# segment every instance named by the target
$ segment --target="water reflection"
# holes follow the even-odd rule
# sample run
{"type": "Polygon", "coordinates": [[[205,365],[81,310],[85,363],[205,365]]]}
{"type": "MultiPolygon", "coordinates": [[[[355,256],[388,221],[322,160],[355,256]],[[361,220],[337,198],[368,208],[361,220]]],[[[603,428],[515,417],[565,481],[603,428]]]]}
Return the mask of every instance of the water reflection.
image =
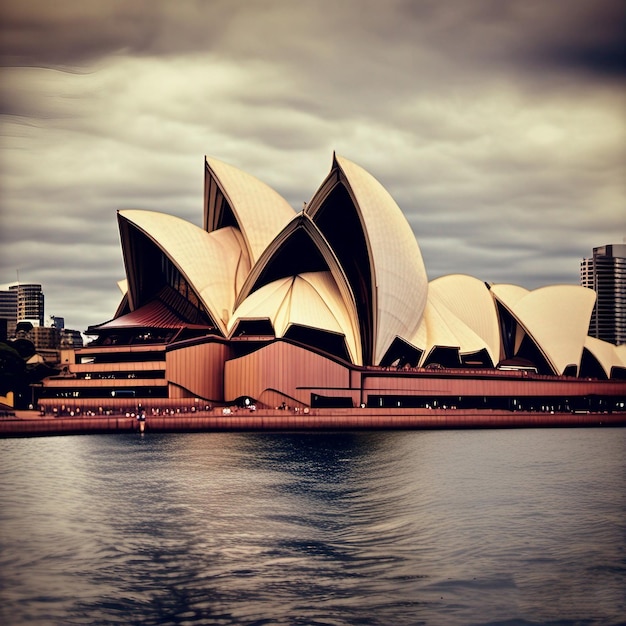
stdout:
{"type": "Polygon", "coordinates": [[[625,430],[584,430],[302,434],[218,434],[73,437],[0,441],[0,601],[0,618],[10,624],[386,624],[549,623],[618,623],[625,611],[626,563],[625,430]]]}

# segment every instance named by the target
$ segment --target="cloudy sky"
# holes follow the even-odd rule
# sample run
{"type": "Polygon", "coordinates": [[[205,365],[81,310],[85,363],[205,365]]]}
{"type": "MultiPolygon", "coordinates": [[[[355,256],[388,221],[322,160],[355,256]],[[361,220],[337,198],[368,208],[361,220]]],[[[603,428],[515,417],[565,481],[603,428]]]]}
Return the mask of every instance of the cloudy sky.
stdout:
{"type": "Polygon", "coordinates": [[[118,208],[143,208],[163,211],[202,224],[203,155],[210,155],[257,176],[282,194],[298,211],[308,201],[330,169],[333,150],[366,168],[388,189],[406,215],[420,244],[429,278],[460,271],[492,282],[510,282],[532,288],[549,284],[578,282],[579,261],[595,246],[623,242],[626,235],[626,78],[624,51],[624,4],[622,0],[447,0],[106,0],[0,0],[0,284],[19,281],[43,283],[47,313],[66,317],[66,325],[82,330],[111,318],[121,297],[115,282],[124,276],[116,218],[118,208]]]}

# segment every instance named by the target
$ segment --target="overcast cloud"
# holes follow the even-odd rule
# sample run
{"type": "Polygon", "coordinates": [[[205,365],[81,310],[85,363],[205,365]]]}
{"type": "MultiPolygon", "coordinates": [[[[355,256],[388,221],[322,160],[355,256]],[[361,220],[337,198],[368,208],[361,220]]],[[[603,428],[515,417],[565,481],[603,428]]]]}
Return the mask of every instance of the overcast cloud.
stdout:
{"type": "Polygon", "coordinates": [[[270,184],[298,210],[308,201],[330,169],[333,150],[367,169],[385,186],[408,217],[423,254],[429,278],[459,271],[492,282],[510,282],[530,288],[559,283],[578,283],[579,260],[595,246],[622,242],[626,234],[626,72],[624,53],[624,4],[622,0],[570,0],[564,3],[541,0],[314,0],[217,0],[168,2],[164,0],[0,0],[0,245],[1,283],[20,281],[43,283],[47,313],[66,317],[66,325],[82,330],[111,318],[121,297],[115,282],[124,277],[116,218],[118,208],[143,208],[164,211],[201,225],[204,154],[229,162],[270,184]]]}

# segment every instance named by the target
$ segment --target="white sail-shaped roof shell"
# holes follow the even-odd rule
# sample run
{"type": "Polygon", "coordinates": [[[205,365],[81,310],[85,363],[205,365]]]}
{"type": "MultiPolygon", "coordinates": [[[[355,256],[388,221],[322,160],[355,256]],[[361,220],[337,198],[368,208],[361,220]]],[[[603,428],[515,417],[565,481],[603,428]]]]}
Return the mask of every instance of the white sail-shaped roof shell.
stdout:
{"type": "MultiPolygon", "coordinates": [[[[266,270],[276,261],[275,257],[280,254],[282,247],[288,244],[293,237],[304,232],[308,236],[308,240],[323,259],[334,282],[332,289],[333,293],[338,290],[342,297],[341,317],[343,321],[345,311],[351,328],[345,332],[348,343],[351,347],[354,341],[355,351],[350,348],[349,352],[353,363],[359,365],[363,365],[359,331],[358,315],[353,295],[346,277],[340,265],[329,244],[315,224],[305,213],[301,212],[295,216],[291,221],[276,237],[251,270],[246,282],[239,292],[235,305],[237,307],[248,297],[253,289],[258,288],[257,282],[266,270]]],[[[301,241],[298,250],[299,258],[282,259],[281,263],[284,271],[288,271],[287,276],[310,274],[324,275],[324,270],[301,270],[298,264],[312,252],[306,250],[306,242],[301,241]]]]}
{"type": "Polygon", "coordinates": [[[449,310],[446,305],[435,297],[429,299],[424,312],[424,321],[426,329],[427,342],[422,358],[422,363],[426,361],[433,350],[438,347],[455,348],[459,350],[459,354],[472,354],[486,348],[485,342],[470,328],[449,310]]]}
{"type": "Polygon", "coordinates": [[[563,374],[566,368],[572,364],[579,368],[587,335],[591,314],[595,301],[595,293],[590,289],[574,285],[560,285],[545,287],[532,291],[528,291],[508,285],[495,285],[490,289],[494,295],[511,313],[523,329],[533,340],[557,374],[563,374]]]}
{"type": "Polygon", "coordinates": [[[207,158],[206,163],[215,176],[234,214],[245,241],[252,263],[256,262],[266,248],[289,221],[294,217],[295,211],[282,196],[266,184],[255,177],[235,167],[212,158],[207,158]]]}
{"type": "Polygon", "coordinates": [[[356,200],[356,208],[359,214],[367,242],[374,286],[374,362],[379,363],[396,337],[412,337],[417,331],[427,299],[428,281],[420,249],[411,228],[399,207],[384,187],[370,174],[359,166],[344,158],[336,156],[336,162],[344,173],[356,200]]]}
{"type": "MultiPolygon", "coordinates": [[[[448,299],[445,293],[447,285],[441,284],[432,291],[429,286],[429,294],[420,326],[408,342],[421,351],[420,365],[425,364],[434,350],[438,348],[450,348],[457,349],[460,355],[471,355],[486,349],[494,365],[497,361],[496,343],[491,345],[473,328],[453,310],[455,304],[448,299]]],[[[491,314],[490,310],[485,305],[484,310],[491,314]]],[[[482,330],[480,323],[475,323],[482,330]]]]}
{"type": "Polygon", "coordinates": [[[357,343],[350,317],[335,281],[330,272],[310,272],[292,276],[285,277],[267,284],[249,295],[235,311],[228,328],[231,333],[239,321],[247,319],[269,319],[273,326],[276,337],[283,337],[290,326],[294,324],[344,335],[349,354],[353,360],[358,353],[357,343]]]}
{"type": "Polygon", "coordinates": [[[229,227],[208,233],[202,229],[180,218],[158,212],[139,210],[124,210],[119,212],[120,216],[140,230],[154,242],[180,271],[222,331],[226,335],[226,325],[232,312],[237,291],[243,283],[250,269],[250,265],[241,234],[237,229],[229,227]]]}
{"type": "MultiPolygon", "coordinates": [[[[493,299],[485,283],[471,276],[458,274],[441,277],[429,282],[429,300],[439,304],[439,309],[443,304],[448,311],[462,322],[481,339],[494,365],[498,363],[500,356],[500,332],[496,308],[493,299]]],[[[461,353],[470,353],[469,346],[461,349],[461,353]]]]}

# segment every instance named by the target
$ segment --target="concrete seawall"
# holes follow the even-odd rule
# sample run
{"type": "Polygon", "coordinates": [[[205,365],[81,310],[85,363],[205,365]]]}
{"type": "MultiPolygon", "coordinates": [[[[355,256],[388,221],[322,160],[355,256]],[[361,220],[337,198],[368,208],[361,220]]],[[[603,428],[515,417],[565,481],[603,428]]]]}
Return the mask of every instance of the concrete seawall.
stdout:
{"type": "MultiPolygon", "coordinates": [[[[458,409],[439,410],[399,409],[389,412],[373,409],[339,409],[333,410],[311,409],[309,413],[271,410],[241,411],[227,416],[219,412],[203,412],[164,416],[147,416],[145,424],[145,432],[257,432],[261,431],[278,432],[307,431],[450,429],[566,427],[626,426],[626,413],[554,413],[462,410],[458,409]]],[[[129,433],[140,431],[136,418],[123,415],[76,417],[42,417],[33,412],[18,412],[15,417],[0,419],[0,438],[80,434],[129,433]]]]}

